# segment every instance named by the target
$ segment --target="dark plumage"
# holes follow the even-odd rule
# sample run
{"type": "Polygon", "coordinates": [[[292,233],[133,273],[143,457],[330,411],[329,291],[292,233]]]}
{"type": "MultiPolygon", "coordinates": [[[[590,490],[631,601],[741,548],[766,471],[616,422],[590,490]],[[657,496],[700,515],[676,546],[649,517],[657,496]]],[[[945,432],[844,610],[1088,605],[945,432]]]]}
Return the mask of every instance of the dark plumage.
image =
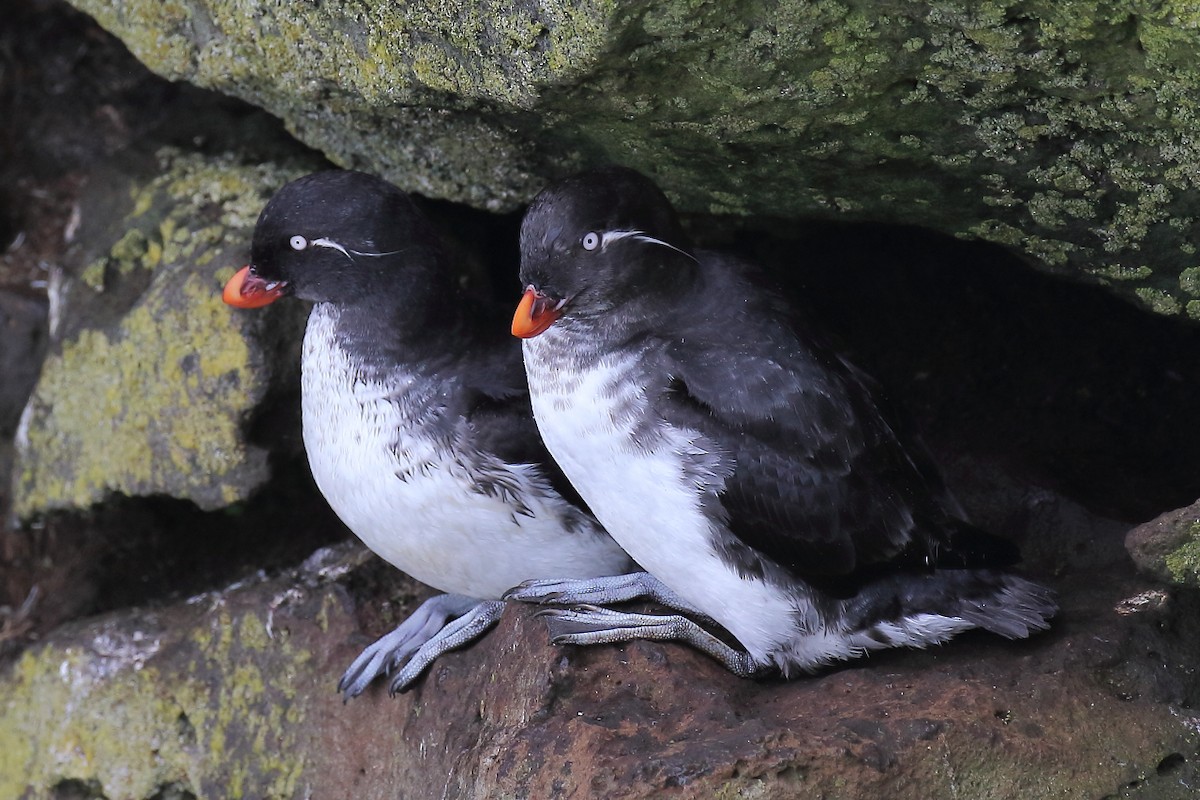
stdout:
{"type": "MultiPolygon", "coordinates": [[[[534,200],[523,222],[521,280],[527,289],[512,330],[525,338],[525,357],[535,415],[549,450],[612,536],[650,573],[730,631],[747,652],[725,648],[683,617],[619,619],[610,612],[564,611],[556,616],[561,641],[612,641],[630,638],[682,638],[704,647],[743,675],[770,666],[807,669],[879,647],[937,643],[968,627],[982,627],[1013,638],[1044,628],[1056,609],[1049,591],[1004,570],[1016,560],[1016,548],[967,524],[919,446],[905,442],[877,407],[868,378],[799,332],[791,313],[754,266],[726,254],[693,250],[668,201],[650,181],[632,170],[607,168],[578,175],[544,191],[534,200]]],[[[525,587],[522,599],[538,599],[537,587],[525,587]]]]}

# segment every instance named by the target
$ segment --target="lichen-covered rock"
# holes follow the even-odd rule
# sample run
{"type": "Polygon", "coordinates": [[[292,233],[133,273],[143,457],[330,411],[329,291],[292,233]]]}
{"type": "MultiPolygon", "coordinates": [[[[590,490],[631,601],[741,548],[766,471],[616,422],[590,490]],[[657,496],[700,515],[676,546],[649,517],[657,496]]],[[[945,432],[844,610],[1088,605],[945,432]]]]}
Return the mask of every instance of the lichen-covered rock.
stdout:
{"type": "Polygon", "coordinates": [[[1192,587],[1200,587],[1200,501],[1190,506],[1167,512],[1152,520],[1129,531],[1126,537],[1126,546],[1132,559],[1141,570],[1165,582],[1192,587]]]}
{"type": "Polygon", "coordinates": [[[95,787],[86,797],[130,798],[173,797],[302,797],[304,756],[298,746],[309,738],[309,699],[297,695],[316,690],[308,678],[301,677],[322,654],[307,650],[308,639],[326,625],[331,611],[345,625],[341,598],[327,591],[286,593],[279,585],[256,585],[252,590],[199,596],[182,605],[154,612],[134,611],[60,629],[53,644],[27,652],[13,665],[0,692],[4,745],[0,754],[0,796],[58,797],[54,790],[70,784],[95,787]],[[298,636],[272,623],[276,605],[301,599],[305,621],[298,636]],[[243,604],[251,595],[263,603],[254,609],[243,604]]]}
{"type": "MultiPolygon", "coordinates": [[[[247,497],[267,476],[267,451],[247,444],[242,431],[248,415],[265,394],[272,372],[265,350],[254,342],[266,324],[260,317],[235,313],[220,301],[221,282],[243,261],[260,207],[276,188],[299,173],[296,166],[240,164],[233,157],[214,158],[163,150],[151,176],[136,183],[125,198],[106,192],[85,208],[84,219],[97,218],[92,237],[108,237],[76,278],[60,276],[55,291],[60,342],[47,361],[20,424],[14,473],[14,511],[22,519],[52,510],[85,508],[115,491],[129,495],[171,495],[210,509],[247,497]]],[[[87,260],[87,244],[77,258],[87,260]]]]}
{"type": "Polygon", "coordinates": [[[936,0],[898,4],[811,3],[594,0],[584,3],[533,0],[512,4],[344,2],[282,4],[267,14],[251,0],[71,0],[123,39],[152,70],[248,99],[282,117],[298,137],[340,163],[382,173],[407,189],[502,210],[528,199],[543,181],[588,162],[613,160],[650,172],[688,210],[787,217],[805,215],[912,223],[1001,242],[1050,267],[1110,283],[1158,312],[1200,318],[1200,269],[1193,202],[1200,170],[1200,70],[1193,56],[1200,44],[1200,17],[1192,3],[1172,2],[1138,6],[1083,0],[1055,3],[936,0]]]}
{"type": "Polygon", "coordinates": [[[1141,585],[1120,569],[1082,577],[1069,586],[1062,620],[1050,634],[1018,643],[971,635],[929,652],[890,653],[792,682],[739,680],[702,655],[675,644],[637,643],[626,647],[554,648],[531,608],[510,608],[496,630],[468,649],[441,657],[410,693],[389,699],[382,683],[346,705],[333,686],[360,647],[412,609],[413,587],[373,578],[383,567],[357,545],[342,545],[275,579],[254,581],[153,611],[132,610],[61,628],[0,671],[0,796],[39,800],[69,796],[139,800],[157,798],[546,798],[753,797],[765,800],[826,797],[907,800],[1114,797],[1185,800],[1196,778],[1197,722],[1184,705],[1192,690],[1178,678],[1188,673],[1197,632],[1195,609],[1138,608],[1119,602],[1141,585]]]}

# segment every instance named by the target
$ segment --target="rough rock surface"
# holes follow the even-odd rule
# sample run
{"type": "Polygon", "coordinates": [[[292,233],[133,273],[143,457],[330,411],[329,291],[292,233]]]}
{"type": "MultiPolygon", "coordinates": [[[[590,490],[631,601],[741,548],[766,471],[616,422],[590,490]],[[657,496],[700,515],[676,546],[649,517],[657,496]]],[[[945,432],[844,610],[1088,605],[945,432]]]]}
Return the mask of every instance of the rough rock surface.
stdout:
{"type": "Polygon", "coordinates": [[[1129,531],[1126,538],[1126,546],[1132,559],[1141,570],[1164,582],[1193,587],[1200,587],[1200,502],[1190,506],[1167,512],[1152,520],[1129,531]]]}
{"type": "Polygon", "coordinates": [[[269,9],[245,0],[72,0],[127,43],[136,56],[158,73],[241,97],[280,116],[297,136],[341,164],[383,173],[411,191],[508,210],[530,197],[543,181],[589,162],[616,161],[650,172],[688,210],[783,217],[810,216],[920,224],[1006,244],[1050,268],[1095,276],[1162,313],[1200,317],[1200,275],[1192,202],[1200,172],[1200,143],[1192,136],[1200,109],[1200,72],[1192,56],[1200,42],[1200,20],[1193,5],[1176,1],[1138,7],[1085,0],[1049,4],[945,0],[892,4],[595,0],[591,2],[447,3],[338,2],[285,4],[269,9]]]}
{"type": "Polygon", "coordinates": [[[1063,616],[1052,632],[1020,644],[974,635],[929,652],[891,653],[796,681],[747,681],[732,677],[707,658],[680,646],[640,643],[625,647],[553,648],[530,608],[510,608],[496,630],[477,645],[439,660],[411,693],[389,699],[382,685],[344,706],[332,683],[369,637],[384,632],[415,603],[413,587],[380,578],[380,563],[350,545],[319,553],[297,572],[204,594],[176,607],[127,611],[65,627],[21,656],[0,679],[0,796],[51,799],[71,787],[87,798],[236,797],[277,798],[661,797],[850,798],[885,797],[894,800],[1141,797],[1168,800],[1192,796],[1199,723],[1190,709],[1198,687],[1177,668],[1195,660],[1196,608],[1168,627],[1166,605],[1129,604],[1147,585],[1116,564],[1065,585],[1063,616]]]}
{"type": "Polygon", "coordinates": [[[248,417],[266,393],[273,370],[262,341],[263,315],[234,315],[220,300],[221,279],[244,261],[250,234],[264,198],[298,172],[296,165],[245,165],[233,157],[213,158],[162,149],[149,177],[123,194],[107,184],[83,205],[84,230],[75,262],[86,265],[75,274],[58,271],[50,289],[60,322],[51,331],[61,340],[45,364],[18,431],[13,511],[21,517],[67,508],[84,509],[116,492],[131,496],[162,494],[194,501],[201,508],[218,508],[247,497],[268,477],[266,450],[249,444],[242,433],[248,417]],[[120,230],[117,242],[105,238],[120,230]]]}

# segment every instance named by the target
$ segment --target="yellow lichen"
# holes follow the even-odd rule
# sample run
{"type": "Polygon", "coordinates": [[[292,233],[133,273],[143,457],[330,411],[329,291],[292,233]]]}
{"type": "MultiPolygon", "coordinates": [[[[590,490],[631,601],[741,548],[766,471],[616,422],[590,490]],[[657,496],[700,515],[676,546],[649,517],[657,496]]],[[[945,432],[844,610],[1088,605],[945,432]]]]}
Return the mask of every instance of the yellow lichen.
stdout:
{"type": "Polygon", "coordinates": [[[199,797],[292,797],[306,766],[305,756],[296,743],[302,736],[306,705],[293,681],[268,680],[265,676],[296,675],[311,656],[283,639],[265,640],[262,623],[253,611],[228,612],[222,602],[217,609],[174,622],[171,629],[156,631],[152,616],[143,628],[133,616],[120,623],[96,622],[69,645],[46,644],[23,652],[0,683],[0,797],[46,796],[63,777],[98,782],[108,797],[150,797],[161,785],[180,784],[199,797]],[[174,626],[191,625],[190,634],[179,635],[174,626]],[[81,635],[92,641],[80,647],[81,635]]]}
{"type": "Polygon", "coordinates": [[[120,280],[138,267],[152,267],[151,283],[128,313],[114,326],[83,330],[48,358],[31,402],[30,424],[18,457],[15,509],[22,517],[53,508],[84,507],[115,491],[130,494],[165,493],[194,500],[203,507],[216,507],[245,497],[265,475],[265,453],[247,448],[239,432],[245,416],[263,394],[266,379],[257,354],[246,339],[247,321],[222,303],[217,272],[224,274],[247,244],[263,198],[292,176],[278,166],[244,166],[229,158],[207,159],[165,150],[162,173],[137,192],[127,228],[106,257],[87,271],[92,280],[120,280]],[[214,208],[224,223],[212,224],[214,208]]]}

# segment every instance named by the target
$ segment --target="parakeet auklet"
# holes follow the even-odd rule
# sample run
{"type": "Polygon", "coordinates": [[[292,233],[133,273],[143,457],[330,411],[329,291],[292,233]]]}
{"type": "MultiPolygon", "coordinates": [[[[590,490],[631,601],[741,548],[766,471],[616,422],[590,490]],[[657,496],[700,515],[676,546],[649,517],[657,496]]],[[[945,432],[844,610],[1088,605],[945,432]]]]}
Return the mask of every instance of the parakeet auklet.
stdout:
{"type": "MultiPolygon", "coordinates": [[[[642,639],[683,640],[711,654],[739,675],[807,670],[883,647],[925,647],[976,627],[1015,639],[1046,628],[1056,608],[1052,592],[1007,570],[1017,560],[1016,547],[966,524],[919,446],[902,442],[873,399],[868,379],[845,362],[800,334],[791,313],[753,266],[729,255],[693,250],[668,200],[650,180],[631,170],[613,167],[586,172],[544,190],[531,204],[521,227],[521,281],[526,290],[513,321],[512,332],[522,338],[534,416],[550,452],[608,532],[646,570],[726,629],[742,648],[731,647],[686,616],[625,613],[592,605],[548,611],[554,641],[584,644],[642,639]]],[[[604,580],[526,585],[510,595],[528,601],[610,604],[632,594],[604,580]]]]}
{"type": "Polygon", "coordinates": [[[302,362],[303,438],[313,476],[332,509],[365,544],[386,561],[445,594],[430,598],[396,629],[365,649],[338,682],[347,699],[360,694],[377,675],[398,669],[390,691],[403,691],[438,655],[476,639],[501,616],[504,591],[529,578],[582,578],[631,572],[633,564],[587,512],[568,501],[552,486],[552,468],[531,418],[517,343],[507,333],[502,315],[496,324],[460,290],[436,233],[409,197],[387,181],[355,171],[328,171],[305,176],[281,188],[263,209],[254,232],[251,261],[225,285],[224,300],[234,306],[254,309],[289,294],[314,303],[304,336],[302,362]]]}

